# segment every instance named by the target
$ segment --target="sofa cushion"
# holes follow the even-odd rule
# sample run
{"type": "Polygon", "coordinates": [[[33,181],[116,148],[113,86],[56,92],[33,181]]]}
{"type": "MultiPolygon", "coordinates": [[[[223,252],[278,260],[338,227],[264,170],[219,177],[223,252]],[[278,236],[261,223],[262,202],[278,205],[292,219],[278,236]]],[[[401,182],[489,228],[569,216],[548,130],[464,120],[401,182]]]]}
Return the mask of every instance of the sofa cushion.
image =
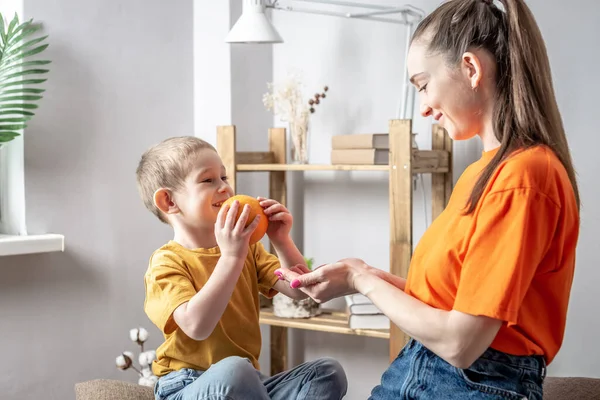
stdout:
{"type": "MultiPolygon", "coordinates": [[[[133,383],[115,380],[100,379],[75,384],[76,400],[154,400],[153,388],[138,385],[133,383]]],[[[568,400],[572,399],[581,400],[595,400],[600,399],[600,379],[575,377],[546,377],[544,384],[544,400],[568,400]]]]}
{"type": "Polygon", "coordinates": [[[568,400],[572,399],[581,400],[595,400],[600,399],[600,379],[576,377],[547,377],[544,382],[544,400],[568,400]]]}
{"type": "Polygon", "coordinates": [[[154,396],[152,388],[124,381],[104,379],[98,379],[75,384],[76,400],[154,400],[154,396]]]}

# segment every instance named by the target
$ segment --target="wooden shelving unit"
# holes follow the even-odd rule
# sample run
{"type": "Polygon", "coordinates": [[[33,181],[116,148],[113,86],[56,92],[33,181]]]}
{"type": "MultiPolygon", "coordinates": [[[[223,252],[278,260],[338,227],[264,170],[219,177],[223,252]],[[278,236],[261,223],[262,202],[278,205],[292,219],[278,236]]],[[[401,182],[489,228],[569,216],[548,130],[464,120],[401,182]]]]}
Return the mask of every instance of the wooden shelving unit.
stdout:
{"type": "Polygon", "coordinates": [[[390,338],[389,330],[361,329],[350,329],[348,326],[348,316],[345,312],[341,312],[329,310],[323,310],[321,315],[312,318],[304,319],[297,319],[281,318],[274,315],[272,309],[262,309],[260,317],[260,323],[274,326],[336,333],[388,339],[390,338]]]}
{"type": "MultiPolygon", "coordinates": [[[[217,133],[217,149],[228,172],[230,171],[230,183],[235,191],[236,176],[238,172],[261,171],[269,173],[269,196],[285,205],[287,196],[286,173],[290,171],[389,171],[390,243],[390,272],[401,277],[407,277],[412,251],[412,212],[413,174],[428,173],[432,174],[432,213],[433,219],[441,213],[448,201],[452,188],[452,142],[442,129],[435,124],[432,129],[432,150],[417,150],[412,148],[412,127],[411,120],[396,120],[389,120],[390,150],[389,165],[341,165],[287,164],[286,130],[282,128],[269,128],[269,152],[238,152],[236,146],[236,126],[219,126],[217,133]]],[[[390,361],[394,359],[409,338],[392,323],[389,330],[366,330],[350,329],[348,325],[348,314],[341,312],[333,312],[325,310],[322,315],[307,319],[288,319],[275,317],[271,309],[261,310],[260,323],[270,325],[271,335],[271,373],[275,374],[287,369],[287,329],[301,329],[333,333],[356,335],[390,340],[390,361]]]]}

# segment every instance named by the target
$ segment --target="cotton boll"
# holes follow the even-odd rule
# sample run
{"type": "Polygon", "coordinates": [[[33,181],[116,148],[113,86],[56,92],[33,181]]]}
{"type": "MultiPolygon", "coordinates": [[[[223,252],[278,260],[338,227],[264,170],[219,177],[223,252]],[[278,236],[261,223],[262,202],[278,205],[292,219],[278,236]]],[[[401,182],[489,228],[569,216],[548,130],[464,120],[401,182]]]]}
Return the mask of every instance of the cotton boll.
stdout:
{"type": "Polygon", "coordinates": [[[141,344],[145,342],[148,339],[149,335],[148,331],[144,328],[140,327],[141,328],[135,328],[130,330],[130,339],[134,342],[141,344]]]}
{"type": "Polygon", "coordinates": [[[144,342],[148,339],[149,335],[149,334],[147,330],[143,328],[139,328],[138,338],[139,342],[143,343],[144,342]]]}
{"type": "Polygon", "coordinates": [[[132,363],[132,358],[130,357],[134,356],[129,352],[124,352],[124,353],[116,358],[116,363],[117,367],[123,370],[125,370],[131,367],[132,363]]]}
{"type": "Polygon", "coordinates": [[[120,356],[116,357],[116,365],[118,368],[125,369],[127,364],[124,356],[122,355],[118,355],[120,356]]]}
{"type": "Polygon", "coordinates": [[[154,350],[148,350],[150,351],[146,351],[147,356],[146,356],[149,363],[153,362],[152,361],[156,360],[156,351],[154,350]]]}
{"type": "Polygon", "coordinates": [[[156,382],[157,382],[158,378],[157,376],[153,375],[152,371],[150,369],[146,368],[141,371],[143,375],[139,378],[138,383],[139,384],[144,386],[153,387],[156,382]]]}
{"type": "Polygon", "coordinates": [[[141,367],[145,367],[149,365],[151,361],[148,360],[146,351],[142,353],[140,353],[139,358],[139,363],[141,367]]]}

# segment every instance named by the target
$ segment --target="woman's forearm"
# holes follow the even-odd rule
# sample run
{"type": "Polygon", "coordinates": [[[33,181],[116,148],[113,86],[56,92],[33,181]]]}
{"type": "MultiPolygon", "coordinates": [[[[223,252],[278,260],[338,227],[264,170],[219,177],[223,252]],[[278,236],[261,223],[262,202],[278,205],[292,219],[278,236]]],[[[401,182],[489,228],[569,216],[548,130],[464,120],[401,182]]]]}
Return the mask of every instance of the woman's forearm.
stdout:
{"type": "Polygon", "coordinates": [[[405,290],[406,279],[382,270],[375,268],[372,269],[373,274],[403,291],[405,290]]]}
{"type": "Polygon", "coordinates": [[[355,279],[355,289],[370,298],[373,303],[397,326],[403,331],[449,363],[460,368],[467,368],[480,356],[491,343],[501,325],[500,321],[484,317],[473,316],[453,311],[446,311],[432,307],[398,289],[375,274],[362,274],[355,279]]]}
{"type": "Polygon", "coordinates": [[[431,307],[402,291],[376,275],[366,274],[356,277],[355,284],[356,290],[365,295],[396,325],[405,333],[419,341],[442,357],[449,352],[445,343],[447,336],[447,320],[448,312],[431,307]]]}

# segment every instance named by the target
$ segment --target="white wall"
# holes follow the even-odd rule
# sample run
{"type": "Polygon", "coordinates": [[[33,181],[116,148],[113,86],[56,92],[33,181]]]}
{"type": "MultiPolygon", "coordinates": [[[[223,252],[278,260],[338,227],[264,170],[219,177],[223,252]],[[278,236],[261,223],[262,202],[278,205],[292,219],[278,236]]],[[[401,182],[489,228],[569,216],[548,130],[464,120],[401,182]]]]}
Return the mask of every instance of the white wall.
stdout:
{"type": "MultiPolygon", "coordinates": [[[[140,325],[151,329],[151,324],[143,312],[143,277],[150,253],[170,237],[169,230],[144,209],[135,187],[135,168],[142,151],[155,142],[172,135],[193,134],[192,3],[151,0],[133,0],[125,2],[90,0],[24,0],[25,17],[43,22],[50,46],[45,54],[52,61],[46,93],[39,110],[25,134],[27,221],[31,233],[54,232],[65,234],[66,252],[60,253],[0,258],[0,343],[2,347],[2,362],[0,368],[0,397],[7,400],[74,399],[74,382],[97,378],[110,378],[137,381],[132,371],[118,371],[114,364],[116,356],[126,349],[138,352],[128,337],[129,329],[140,325]]],[[[154,347],[160,342],[157,331],[152,330],[149,346],[154,347]]]]}
{"type": "Polygon", "coordinates": [[[578,245],[576,271],[572,292],[564,344],[554,363],[549,367],[549,373],[557,375],[576,375],[600,377],[600,347],[597,342],[600,335],[600,316],[598,312],[597,284],[600,280],[600,270],[598,266],[598,238],[600,234],[600,186],[598,182],[600,163],[596,151],[600,146],[600,138],[594,118],[597,112],[597,95],[600,91],[600,78],[592,66],[600,63],[600,27],[596,24],[600,14],[600,3],[594,0],[583,0],[576,3],[536,0],[530,2],[545,37],[554,77],[554,84],[577,171],[582,202],[580,239],[578,245]]]}
{"type": "MultiPolygon", "coordinates": [[[[316,163],[329,163],[330,139],[332,134],[386,131],[388,119],[395,117],[400,94],[402,69],[404,65],[405,29],[400,26],[295,13],[273,12],[273,21],[286,43],[273,46],[274,79],[282,79],[290,67],[303,69],[308,94],[326,84],[331,88],[327,97],[312,118],[310,160],[316,163]]],[[[581,238],[578,253],[578,262],[564,347],[550,369],[550,374],[600,376],[600,350],[596,340],[600,333],[600,322],[593,308],[597,301],[591,290],[600,277],[594,241],[600,232],[600,213],[595,205],[600,198],[600,191],[594,177],[600,170],[596,150],[600,144],[592,118],[596,95],[600,90],[600,80],[592,67],[600,62],[597,40],[600,36],[600,28],[593,25],[600,14],[600,3],[589,0],[574,5],[556,1],[529,0],[546,39],[555,77],[556,89],[580,179],[583,203],[581,238]]],[[[305,173],[304,230],[303,238],[305,253],[321,263],[347,256],[363,257],[374,265],[387,270],[389,265],[388,250],[389,230],[388,219],[387,174],[349,172],[329,173],[305,173]]],[[[303,352],[306,359],[327,355],[334,356],[342,362],[350,379],[349,400],[366,398],[388,364],[386,342],[378,339],[306,332],[295,347],[294,352],[303,352]]],[[[479,157],[481,146],[475,141],[455,143],[455,180],[468,164],[479,157]]],[[[414,240],[416,244],[426,227],[423,209],[422,190],[420,185],[414,193],[414,240]]],[[[414,124],[419,148],[430,148],[430,121],[415,115],[414,124]]],[[[409,3],[430,12],[440,0],[414,0],[409,3]]],[[[431,219],[429,193],[426,188],[428,213],[431,219]]],[[[378,1],[379,4],[399,4],[395,1],[378,1]]],[[[292,197],[301,197],[297,190],[292,197]]],[[[431,183],[426,176],[425,187],[431,183]]],[[[339,302],[330,305],[344,305],[339,302]]]]}

